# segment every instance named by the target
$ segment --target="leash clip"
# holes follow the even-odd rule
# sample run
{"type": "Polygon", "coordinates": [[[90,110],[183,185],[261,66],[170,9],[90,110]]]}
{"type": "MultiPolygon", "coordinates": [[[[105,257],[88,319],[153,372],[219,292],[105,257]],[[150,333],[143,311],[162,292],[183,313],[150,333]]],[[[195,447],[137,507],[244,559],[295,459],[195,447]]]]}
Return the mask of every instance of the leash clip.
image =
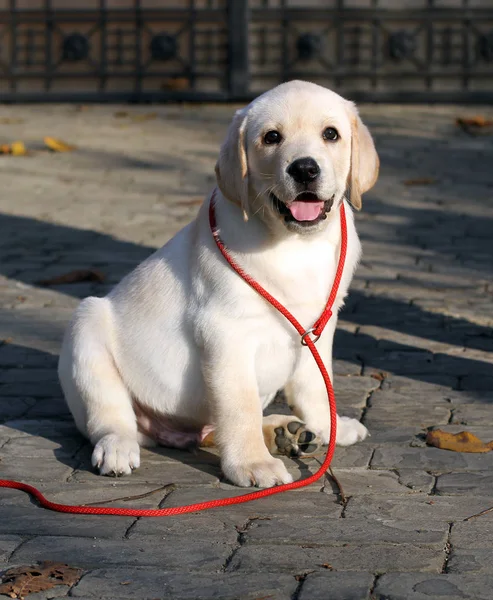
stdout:
{"type": "MultiPolygon", "coordinates": [[[[301,343],[303,346],[307,346],[308,345],[305,340],[305,337],[309,335],[315,331],[315,327],[312,327],[304,332],[301,336],[301,343]]],[[[320,336],[321,335],[317,335],[313,340],[311,340],[314,344],[319,340],[320,336]]]]}

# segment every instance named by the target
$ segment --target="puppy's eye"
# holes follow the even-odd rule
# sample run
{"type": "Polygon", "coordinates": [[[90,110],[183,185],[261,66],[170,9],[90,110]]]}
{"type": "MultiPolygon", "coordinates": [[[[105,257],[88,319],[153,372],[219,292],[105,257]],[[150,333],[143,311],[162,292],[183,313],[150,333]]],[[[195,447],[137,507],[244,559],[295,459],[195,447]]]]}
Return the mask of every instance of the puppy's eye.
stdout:
{"type": "Polygon", "coordinates": [[[281,142],[282,138],[281,134],[277,131],[273,130],[268,132],[264,135],[264,143],[267,144],[278,144],[281,142]]]}
{"type": "Polygon", "coordinates": [[[328,127],[323,132],[322,136],[324,140],[331,141],[336,141],[339,137],[338,131],[334,128],[328,127]]]}

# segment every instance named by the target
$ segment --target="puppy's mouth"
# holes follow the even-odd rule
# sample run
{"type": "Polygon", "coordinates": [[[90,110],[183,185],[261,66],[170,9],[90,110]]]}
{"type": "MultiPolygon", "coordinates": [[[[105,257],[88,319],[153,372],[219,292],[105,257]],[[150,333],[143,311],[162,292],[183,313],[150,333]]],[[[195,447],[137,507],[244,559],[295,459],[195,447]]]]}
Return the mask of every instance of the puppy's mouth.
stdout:
{"type": "Polygon", "coordinates": [[[316,193],[307,191],[298,195],[294,200],[287,204],[283,202],[272,193],[270,193],[270,197],[273,203],[274,207],[284,219],[286,223],[297,223],[302,226],[311,226],[325,219],[330,211],[333,204],[334,196],[327,200],[320,199],[316,193]]]}

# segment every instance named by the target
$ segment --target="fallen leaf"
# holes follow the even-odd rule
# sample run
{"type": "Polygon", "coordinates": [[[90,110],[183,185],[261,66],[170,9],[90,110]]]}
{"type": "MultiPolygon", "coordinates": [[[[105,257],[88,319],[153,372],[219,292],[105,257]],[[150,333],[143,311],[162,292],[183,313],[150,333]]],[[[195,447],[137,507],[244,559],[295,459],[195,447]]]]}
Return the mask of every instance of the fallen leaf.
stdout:
{"type": "Polygon", "coordinates": [[[190,80],[185,77],[172,77],[163,81],[161,85],[161,90],[178,91],[185,90],[190,88],[190,80]]]}
{"type": "Polygon", "coordinates": [[[369,375],[373,378],[379,381],[382,381],[386,379],[387,375],[387,373],[383,372],[379,372],[369,375]]]}
{"type": "Polygon", "coordinates": [[[460,127],[467,133],[471,135],[481,135],[488,134],[493,132],[493,120],[489,120],[482,116],[478,116],[471,117],[461,117],[456,119],[456,125],[460,127]]]}
{"type": "Polygon", "coordinates": [[[131,581],[124,581],[119,583],[121,584],[119,585],[127,586],[125,585],[129,585],[133,582],[131,581]]]}
{"type": "Polygon", "coordinates": [[[200,196],[202,197],[191,198],[191,199],[181,201],[181,204],[188,206],[197,206],[202,205],[203,201],[204,201],[204,197],[200,196]]]}
{"type": "Polygon", "coordinates": [[[0,340],[0,343],[4,344],[8,344],[12,343],[13,339],[12,337],[9,337],[2,340],[0,340]]]}
{"type": "Polygon", "coordinates": [[[4,118],[0,118],[0,124],[17,124],[24,123],[24,119],[18,118],[6,117],[2,117],[4,118]]]}
{"type": "Polygon", "coordinates": [[[44,140],[45,145],[53,151],[56,152],[68,152],[74,150],[76,146],[68,144],[62,141],[55,138],[49,137],[45,137],[44,140]]]}
{"type": "Polygon", "coordinates": [[[129,116],[129,115],[128,111],[117,111],[114,113],[114,117],[117,118],[124,118],[129,116]]]}
{"type": "Polygon", "coordinates": [[[487,120],[484,116],[477,116],[471,117],[460,117],[456,119],[456,124],[460,126],[486,127],[493,125],[493,120],[487,120]]]}
{"type": "Polygon", "coordinates": [[[22,156],[27,154],[27,150],[24,143],[20,141],[16,141],[18,142],[13,142],[11,145],[11,154],[15,156],[22,156]]]}
{"type": "Polygon", "coordinates": [[[485,443],[477,437],[469,432],[465,431],[454,434],[437,429],[428,432],[426,438],[426,442],[429,446],[433,446],[438,448],[457,452],[478,453],[485,453],[493,450],[493,441],[485,443]]]}
{"type": "Polygon", "coordinates": [[[430,185],[436,183],[437,181],[436,179],[427,177],[422,177],[424,178],[417,178],[405,180],[403,182],[404,185],[409,186],[413,186],[430,185]]]}
{"type": "Polygon", "coordinates": [[[326,569],[331,570],[333,569],[333,566],[331,564],[327,563],[324,563],[320,565],[322,567],[326,569]]]}
{"type": "Polygon", "coordinates": [[[91,269],[81,269],[79,270],[74,270],[64,274],[48,279],[35,282],[37,285],[48,286],[64,284],[69,284],[88,281],[104,282],[105,278],[105,275],[99,271],[91,269]]]}
{"type": "Polygon", "coordinates": [[[155,113],[147,113],[135,115],[130,118],[134,122],[144,122],[150,120],[156,119],[158,115],[154,112],[155,113]]]}
{"type": "Polygon", "coordinates": [[[23,599],[26,595],[51,589],[58,585],[65,585],[72,586],[79,580],[82,574],[82,570],[77,568],[71,567],[65,564],[46,561],[36,566],[23,566],[10,569],[3,574],[0,586],[0,594],[4,594],[14,598],[23,599]]]}
{"type": "Polygon", "coordinates": [[[24,156],[28,154],[27,150],[24,143],[20,141],[17,141],[10,144],[4,144],[0,146],[0,154],[6,154],[16,156],[24,156]]]}

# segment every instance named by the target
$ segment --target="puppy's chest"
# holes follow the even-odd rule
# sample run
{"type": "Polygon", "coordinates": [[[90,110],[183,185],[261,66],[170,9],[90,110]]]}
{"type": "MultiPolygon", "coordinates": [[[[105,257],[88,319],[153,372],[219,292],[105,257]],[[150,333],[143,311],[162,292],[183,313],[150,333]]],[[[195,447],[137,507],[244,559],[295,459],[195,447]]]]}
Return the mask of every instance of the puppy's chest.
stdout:
{"type": "MultiPolygon", "coordinates": [[[[294,260],[290,268],[285,266],[276,272],[277,280],[273,276],[265,288],[287,308],[305,329],[309,329],[321,315],[331,290],[337,266],[326,255],[323,260],[315,260],[309,265],[305,264],[299,269],[294,260]]],[[[295,370],[300,359],[302,348],[298,334],[284,316],[275,314],[271,311],[261,319],[262,334],[259,338],[256,355],[256,371],[260,394],[265,395],[273,393],[285,385],[295,370]]]]}

